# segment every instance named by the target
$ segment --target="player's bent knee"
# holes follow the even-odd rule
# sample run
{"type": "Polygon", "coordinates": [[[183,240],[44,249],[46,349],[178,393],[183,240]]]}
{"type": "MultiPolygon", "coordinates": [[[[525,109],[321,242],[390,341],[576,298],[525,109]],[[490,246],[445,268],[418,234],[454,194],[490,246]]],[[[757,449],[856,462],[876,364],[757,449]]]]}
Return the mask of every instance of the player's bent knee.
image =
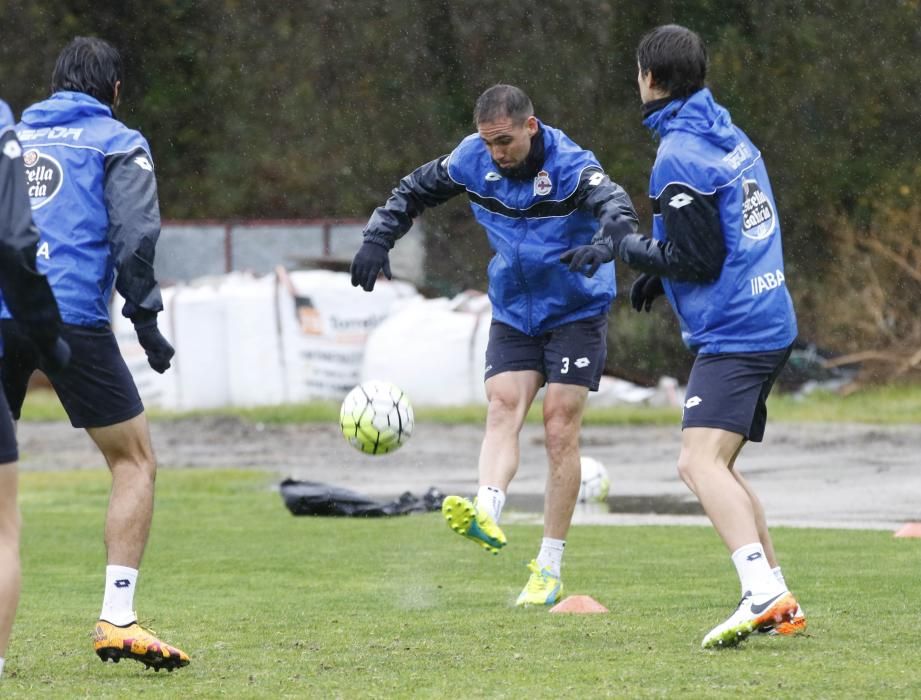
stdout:
{"type": "Polygon", "coordinates": [[[545,422],[545,449],[552,462],[555,457],[562,456],[569,452],[578,453],[579,431],[579,424],[568,421],[545,422]]]}
{"type": "Polygon", "coordinates": [[[487,423],[491,425],[496,426],[511,424],[520,424],[523,420],[527,407],[523,405],[518,396],[502,393],[498,393],[490,396],[487,413],[487,423]]]}
{"type": "Polygon", "coordinates": [[[141,457],[135,457],[123,456],[125,457],[110,461],[113,476],[118,478],[139,479],[154,483],[156,478],[157,465],[155,460],[141,457]]]}
{"type": "Polygon", "coordinates": [[[693,491],[695,491],[695,476],[697,476],[697,471],[695,461],[689,453],[683,450],[679,455],[677,466],[677,472],[682,481],[693,491]]]}

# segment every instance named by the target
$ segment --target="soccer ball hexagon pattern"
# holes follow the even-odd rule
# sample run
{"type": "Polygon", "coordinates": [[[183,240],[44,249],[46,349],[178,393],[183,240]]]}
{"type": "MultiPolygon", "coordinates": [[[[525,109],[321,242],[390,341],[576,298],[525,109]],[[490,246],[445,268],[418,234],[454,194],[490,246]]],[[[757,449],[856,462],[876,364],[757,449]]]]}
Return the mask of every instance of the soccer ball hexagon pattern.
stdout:
{"type": "Polygon", "coordinates": [[[343,401],[340,411],[340,426],[343,434],[349,443],[359,451],[369,454],[383,454],[394,451],[403,445],[411,436],[414,425],[414,416],[412,407],[406,394],[396,386],[386,381],[371,380],[362,383],[351,390],[343,401]]]}

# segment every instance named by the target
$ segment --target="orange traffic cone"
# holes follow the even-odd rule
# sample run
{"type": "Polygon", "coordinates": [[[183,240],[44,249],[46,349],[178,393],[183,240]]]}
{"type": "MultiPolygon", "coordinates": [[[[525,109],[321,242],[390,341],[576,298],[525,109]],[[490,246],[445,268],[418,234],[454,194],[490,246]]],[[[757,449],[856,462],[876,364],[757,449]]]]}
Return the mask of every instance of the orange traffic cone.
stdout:
{"type": "Polygon", "coordinates": [[[894,537],[912,538],[921,538],[921,522],[911,522],[906,524],[894,533],[894,537]]]}
{"type": "Polygon", "coordinates": [[[574,613],[578,614],[597,613],[604,613],[609,612],[607,608],[589,596],[585,595],[574,595],[568,597],[550,609],[550,613],[574,613]]]}

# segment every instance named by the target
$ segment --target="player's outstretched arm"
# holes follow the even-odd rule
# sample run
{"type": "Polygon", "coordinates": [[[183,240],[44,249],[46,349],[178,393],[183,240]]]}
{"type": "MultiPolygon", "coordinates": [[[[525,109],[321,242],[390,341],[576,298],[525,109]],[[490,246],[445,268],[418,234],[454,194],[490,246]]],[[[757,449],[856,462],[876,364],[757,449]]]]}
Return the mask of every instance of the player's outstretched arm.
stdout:
{"type": "Polygon", "coordinates": [[[666,241],[656,241],[648,237],[637,235],[626,236],[617,249],[618,255],[625,263],[639,271],[681,281],[708,283],[719,277],[726,254],[725,241],[722,232],[716,195],[705,195],[682,183],[674,183],[666,187],[654,202],[655,213],[662,217],[666,235],[666,241]]]}
{"type": "Polygon", "coordinates": [[[618,246],[625,236],[636,232],[638,224],[638,218],[628,194],[624,189],[612,181],[603,171],[591,169],[583,172],[576,195],[580,208],[589,212],[598,220],[600,227],[591,244],[567,250],[559,259],[574,272],[582,272],[590,278],[596,273],[601,264],[612,261],[618,246]]]}
{"type": "Polygon", "coordinates": [[[465,187],[451,179],[447,167],[449,156],[442,156],[418,168],[402,179],[384,205],[374,210],[364,230],[364,242],[352,261],[351,270],[351,282],[353,286],[360,286],[366,291],[372,291],[381,271],[390,280],[389,251],[395,244],[411,227],[414,219],[426,209],[436,206],[465,191],[465,187]]]}

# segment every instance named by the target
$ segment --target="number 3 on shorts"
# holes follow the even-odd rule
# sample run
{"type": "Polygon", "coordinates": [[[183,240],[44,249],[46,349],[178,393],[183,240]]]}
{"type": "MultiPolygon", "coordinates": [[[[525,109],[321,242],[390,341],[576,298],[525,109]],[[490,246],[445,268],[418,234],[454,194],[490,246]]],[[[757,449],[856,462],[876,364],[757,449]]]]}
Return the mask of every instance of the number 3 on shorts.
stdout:
{"type": "Polygon", "coordinates": [[[562,360],[562,365],[561,374],[567,374],[569,369],[569,357],[563,357],[562,360]]]}

